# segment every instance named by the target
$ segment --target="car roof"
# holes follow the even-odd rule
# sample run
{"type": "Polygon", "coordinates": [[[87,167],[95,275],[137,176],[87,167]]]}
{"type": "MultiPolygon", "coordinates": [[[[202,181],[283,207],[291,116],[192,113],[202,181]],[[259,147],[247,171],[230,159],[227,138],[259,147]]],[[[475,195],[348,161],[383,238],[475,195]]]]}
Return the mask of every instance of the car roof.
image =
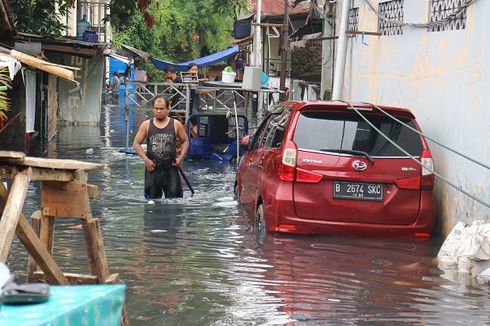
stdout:
{"type": "Polygon", "coordinates": [[[287,102],[282,102],[277,106],[286,106],[290,107],[294,111],[298,111],[306,109],[312,109],[316,110],[320,109],[325,109],[331,111],[339,111],[339,112],[347,110],[352,106],[360,109],[364,112],[366,112],[362,109],[369,109],[377,113],[376,106],[389,113],[397,116],[401,116],[414,119],[415,117],[409,109],[398,107],[379,105],[362,102],[355,102],[333,101],[289,101],[287,102]]]}

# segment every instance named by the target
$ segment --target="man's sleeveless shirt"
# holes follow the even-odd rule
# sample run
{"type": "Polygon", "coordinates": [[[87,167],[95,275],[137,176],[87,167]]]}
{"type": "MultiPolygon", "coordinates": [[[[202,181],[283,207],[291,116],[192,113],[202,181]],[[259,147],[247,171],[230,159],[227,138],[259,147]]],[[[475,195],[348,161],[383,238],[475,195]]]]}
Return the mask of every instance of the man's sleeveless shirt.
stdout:
{"type": "Polygon", "coordinates": [[[147,151],[146,155],[156,163],[156,169],[168,169],[172,164],[176,157],[176,137],[174,123],[174,119],[170,118],[170,120],[166,127],[162,128],[156,127],[151,118],[149,125],[147,139],[147,151]]]}

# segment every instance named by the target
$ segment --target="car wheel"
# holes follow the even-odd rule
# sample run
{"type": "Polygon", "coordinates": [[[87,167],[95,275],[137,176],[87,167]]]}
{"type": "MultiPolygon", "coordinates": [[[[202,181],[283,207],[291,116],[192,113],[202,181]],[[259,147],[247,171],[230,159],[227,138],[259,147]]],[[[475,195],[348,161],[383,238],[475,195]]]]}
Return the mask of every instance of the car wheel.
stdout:
{"type": "Polygon", "coordinates": [[[259,205],[256,212],[256,234],[259,239],[263,239],[266,235],[267,234],[266,221],[265,219],[263,206],[264,205],[260,204],[259,205]]]}

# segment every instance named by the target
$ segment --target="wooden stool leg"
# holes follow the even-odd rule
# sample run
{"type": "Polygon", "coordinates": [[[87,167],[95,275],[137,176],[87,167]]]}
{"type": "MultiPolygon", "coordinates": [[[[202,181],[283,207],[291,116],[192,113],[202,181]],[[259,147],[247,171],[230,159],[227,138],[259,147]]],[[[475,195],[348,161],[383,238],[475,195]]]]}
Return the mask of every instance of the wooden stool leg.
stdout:
{"type": "MultiPolygon", "coordinates": [[[[52,255],[54,247],[54,217],[48,216],[43,216],[40,209],[32,214],[31,219],[31,224],[36,233],[48,252],[52,255]]],[[[32,256],[29,256],[29,266],[28,281],[35,281],[34,272],[40,270],[32,256]]]]}
{"type": "Polygon", "coordinates": [[[30,178],[31,170],[23,173],[17,173],[14,178],[10,192],[8,192],[3,183],[0,183],[0,196],[4,204],[2,204],[3,208],[2,216],[0,222],[0,262],[5,262],[13,239],[22,210],[26,196],[30,178]]]}
{"type": "MultiPolygon", "coordinates": [[[[34,212],[31,216],[31,225],[34,231],[38,237],[40,236],[41,222],[42,214],[40,210],[34,212]]],[[[32,282],[35,280],[34,277],[34,272],[38,270],[39,269],[34,258],[30,255],[29,254],[28,271],[28,282],[32,282]]]]}
{"type": "Polygon", "coordinates": [[[100,284],[104,284],[110,275],[104,247],[102,235],[100,227],[100,222],[98,218],[93,219],[86,219],[82,221],[83,228],[86,242],[87,250],[88,258],[89,256],[91,274],[98,276],[100,284]]]}

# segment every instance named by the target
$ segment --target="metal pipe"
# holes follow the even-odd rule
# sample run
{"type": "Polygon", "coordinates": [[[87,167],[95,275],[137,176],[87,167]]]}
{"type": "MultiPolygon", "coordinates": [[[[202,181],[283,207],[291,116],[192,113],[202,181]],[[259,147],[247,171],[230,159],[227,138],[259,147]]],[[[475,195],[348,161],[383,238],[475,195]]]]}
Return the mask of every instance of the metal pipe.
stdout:
{"type": "Polygon", "coordinates": [[[129,115],[128,98],[128,85],[126,85],[125,88],[125,114],[126,130],[125,149],[126,154],[128,152],[129,142],[129,115]]]}
{"type": "Polygon", "coordinates": [[[253,43],[254,47],[254,54],[252,57],[252,66],[261,68],[260,67],[262,66],[261,61],[261,52],[262,48],[261,43],[262,42],[261,35],[261,28],[260,26],[261,20],[262,0],[257,0],[256,5],[256,21],[257,25],[255,26],[254,39],[253,43]]]}
{"type": "Polygon", "coordinates": [[[335,60],[334,81],[333,83],[332,100],[342,100],[342,95],[344,76],[347,51],[348,39],[347,35],[349,8],[350,10],[350,0],[342,0],[342,8],[340,25],[338,43],[335,60]]]}
{"type": "Polygon", "coordinates": [[[233,103],[235,119],[236,138],[236,143],[237,141],[236,148],[236,166],[238,170],[239,164],[239,156],[240,158],[239,151],[240,146],[239,137],[239,132],[240,134],[239,125],[238,116],[237,112],[236,103],[235,100],[233,103]]]}

